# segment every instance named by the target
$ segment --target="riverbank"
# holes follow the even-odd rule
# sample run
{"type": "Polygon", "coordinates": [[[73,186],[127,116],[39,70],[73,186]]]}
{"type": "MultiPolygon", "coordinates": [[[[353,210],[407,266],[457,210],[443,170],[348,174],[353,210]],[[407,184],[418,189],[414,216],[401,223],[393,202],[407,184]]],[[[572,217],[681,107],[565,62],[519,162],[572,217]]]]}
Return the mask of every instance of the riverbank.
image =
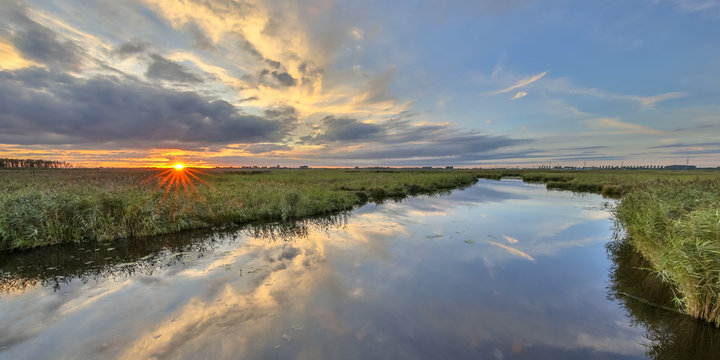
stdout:
{"type": "MultiPolygon", "coordinates": [[[[712,170],[678,171],[650,170],[642,171],[620,170],[598,171],[502,171],[499,175],[521,177],[524,181],[545,183],[548,189],[559,189],[575,191],[600,193],[604,196],[621,199],[614,211],[617,224],[629,243],[648,261],[654,273],[671,287],[673,295],[672,303],[681,311],[695,318],[704,320],[720,327],[720,171],[712,170]]],[[[495,178],[498,173],[488,173],[489,178],[495,178]]]]}
{"type": "Polygon", "coordinates": [[[16,250],[67,242],[99,241],[129,237],[142,237],[216,226],[241,224],[259,221],[283,221],[310,216],[337,213],[371,201],[380,203],[388,199],[400,199],[410,195],[431,194],[471,185],[477,180],[476,172],[457,170],[381,170],[308,169],[246,170],[171,170],[165,174],[156,169],[73,169],[69,170],[42,170],[0,171],[0,250],[16,250]]]}

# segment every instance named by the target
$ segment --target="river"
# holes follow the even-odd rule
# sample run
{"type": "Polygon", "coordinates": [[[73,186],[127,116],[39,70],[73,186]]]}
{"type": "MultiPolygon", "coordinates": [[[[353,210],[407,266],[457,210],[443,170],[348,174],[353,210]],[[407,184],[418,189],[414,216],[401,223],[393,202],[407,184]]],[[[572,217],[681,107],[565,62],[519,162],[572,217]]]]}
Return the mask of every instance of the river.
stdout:
{"type": "Polygon", "coordinates": [[[598,195],[546,190],[542,185],[526,184],[518,180],[481,180],[474,186],[445,195],[413,197],[400,202],[365,205],[349,213],[286,224],[268,224],[103,243],[62,245],[0,256],[0,359],[203,359],[626,359],[667,358],[693,350],[696,357],[716,350],[720,335],[716,329],[663,308],[667,289],[650,292],[639,288],[637,278],[653,284],[653,276],[636,271],[643,261],[622,246],[608,246],[615,234],[607,200],[598,195]]]}

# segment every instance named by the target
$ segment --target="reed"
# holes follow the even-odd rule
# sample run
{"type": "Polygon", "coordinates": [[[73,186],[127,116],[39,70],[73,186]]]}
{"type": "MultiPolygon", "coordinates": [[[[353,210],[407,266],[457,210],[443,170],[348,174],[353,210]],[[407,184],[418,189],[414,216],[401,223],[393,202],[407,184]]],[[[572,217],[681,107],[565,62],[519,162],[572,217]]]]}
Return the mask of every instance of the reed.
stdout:
{"type": "Polygon", "coordinates": [[[0,171],[0,250],[22,249],[67,242],[100,241],[118,238],[139,237],[171,233],[185,230],[259,221],[284,221],[310,216],[337,213],[371,201],[380,203],[389,199],[401,199],[409,195],[430,194],[470,185],[477,180],[473,172],[457,170],[447,171],[384,171],[325,169],[254,171],[209,170],[187,191],[181,187],[168,189],[156,175],[159,170],[121,169],[105,169],[99,170],[73,169],[69,170],[48,170],[0,171]]]}
{"type": "Polygon", "coordinates": [[[703,319],[720,327],[720,179],[700,181],[668,183],[640,189],[625,196],[615,210],[616,221],[627,231],[628,240],[649,262],[654,270],[673,290],[674,302],[678,308],[695,318],[703,319]]]}

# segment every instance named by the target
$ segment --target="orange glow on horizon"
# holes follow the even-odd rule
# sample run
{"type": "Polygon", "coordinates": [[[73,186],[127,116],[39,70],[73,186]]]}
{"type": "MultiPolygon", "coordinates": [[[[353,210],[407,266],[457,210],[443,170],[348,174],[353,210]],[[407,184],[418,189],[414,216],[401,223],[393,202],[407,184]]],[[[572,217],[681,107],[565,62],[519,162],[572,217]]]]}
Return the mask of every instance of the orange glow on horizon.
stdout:
{"type": "Polygon", "coordinates": [[[178,164],[174,165],[175,170],[179,171],[183,171],[184,167],[184,165],[180,163],[176,163],[178,164]]]}

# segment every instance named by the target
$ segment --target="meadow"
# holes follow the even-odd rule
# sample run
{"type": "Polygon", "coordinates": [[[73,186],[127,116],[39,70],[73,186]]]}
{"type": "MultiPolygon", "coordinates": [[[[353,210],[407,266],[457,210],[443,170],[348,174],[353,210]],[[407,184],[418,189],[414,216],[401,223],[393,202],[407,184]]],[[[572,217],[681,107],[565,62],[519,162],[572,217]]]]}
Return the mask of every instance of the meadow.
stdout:
{"type": "Polygon", "coordinates": [[[177,175],[171,170],[166,176],[156,177],[163,170],[135,169],[59,169],[55,170],[0,170],[0,250],[16,250],[67,242],[101,241],[119,238],[148,236],[178,232],[184,230],[267,221],[286,221],[310,216],[330,214],[351,209],[370,201],[380,203],[388,199],[400,199],[410,195],[431,194],[473,184],[477,179],[473,173],[465,171],[387,171],[324,169],[229,170],[224,169],[195,171],[186,168],[182,173],[191,172],[199,178],[188,176],[186,182],[171,183],[167,176],[177,175]]]}

